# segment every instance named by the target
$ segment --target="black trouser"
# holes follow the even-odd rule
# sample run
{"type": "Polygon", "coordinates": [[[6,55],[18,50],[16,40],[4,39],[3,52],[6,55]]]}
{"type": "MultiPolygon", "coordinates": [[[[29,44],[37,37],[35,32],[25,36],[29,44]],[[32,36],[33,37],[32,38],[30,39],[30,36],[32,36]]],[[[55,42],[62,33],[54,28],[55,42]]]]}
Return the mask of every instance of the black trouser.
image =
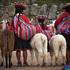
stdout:
{"type": "Polygon", "coordinates": [[[70,51],[70,35],[62,34],[65,38],[67,43],[67,51],[70,51]]]}
{"type": "Polygon", "coordinates": [[[66,53],[67,51],[66,56],[67,60],[67,64],[70,64],[70,35],[62,34],[65,38],[67,43],[67,48],[66,53]]]}

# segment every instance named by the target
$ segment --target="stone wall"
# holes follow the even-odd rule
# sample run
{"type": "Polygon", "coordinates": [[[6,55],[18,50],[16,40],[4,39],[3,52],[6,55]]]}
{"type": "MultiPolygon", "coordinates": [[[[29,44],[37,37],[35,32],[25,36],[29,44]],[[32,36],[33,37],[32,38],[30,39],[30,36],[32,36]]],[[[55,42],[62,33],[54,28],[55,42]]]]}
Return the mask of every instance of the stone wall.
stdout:
{"type": "MultiPolygon", "coordinates": [[[[31,14],[32,15],[47,15],[50,20],[51,19],[55,19],[57,14],[58,6],[56,5],[52,5],[48,11],[48,5],[46,4],[42,4],[44,5],[40,6],[37,4],[31,4],[33,5],[28,5],[28,6],[25,12],[26,12],[27,15],[31,14]],[[32,7],[29,7],[30,6],[32,7]],[[48,13],[49,14],[47,14],[47,13],[48,13]]],[[[14,4],[11,3],[11,5],[6,6],[8,12],[8,16],[11,17],[14,15],[15,11],[14,4]]],[[[3,13],[7,11],[5,10],[4,12],[3,8],[5,7],[0,6],[1,10],[0,8],[0,17],[6,13],[3,13]]],[[[59,7],[61,8],[63,6],[62,3],[59,7]]],[[[4,17],[5,19],[5,16],[4,17]]],[[[1,20],[1,19],[0,18],[0,20],[1,20]]]]}

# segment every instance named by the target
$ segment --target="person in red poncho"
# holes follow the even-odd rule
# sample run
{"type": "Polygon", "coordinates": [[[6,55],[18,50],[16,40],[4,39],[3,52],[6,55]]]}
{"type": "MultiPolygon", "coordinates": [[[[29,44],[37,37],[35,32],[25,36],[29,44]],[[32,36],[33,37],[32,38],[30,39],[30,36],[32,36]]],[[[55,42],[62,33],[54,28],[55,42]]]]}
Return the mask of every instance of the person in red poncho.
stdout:
{"type": "Polygon", "coordinates": [[[62,8],[60,13],[55,22],[55,26],[57,33],[59,33],[63,35],[66,39],[67,45],[67,64],[70,64],[70,3],[66,3],[63,8],[62,8]],[[65,27],[65,25],[66,25],[66,26],[65,27]]]}
{"type": "MultiPolygon", "coordinates": [[[[18,66],[21,66],[22,64],[20,59],[21,57],[21,50],[23,50],[23,60],[24,58],[23,62],[24,61],[23,65],[27,65],[27,49],[30,49],[31,48],[29,42],[31,41],[29,40],[22,40],[20,37],[19,38],[15,32],[15,45],[16,55],[18,62],[18,66]]],[[[11,21],[10,26],[11,29],[14,33],[16,29],[16,33],[17,31],[17,27],[18,25],[20,29],[20,25],[19,18],[23,20],[24,20],[25,23],[30,25],[30,22],[28,18],[23,12],[23,10],[27,9],[26,8],[26,5],[22,3],[16,3],[15,6],[15,14],[11,21]],[[14,28],[15,28],[15,29],[14,30],[14,28]]]]}

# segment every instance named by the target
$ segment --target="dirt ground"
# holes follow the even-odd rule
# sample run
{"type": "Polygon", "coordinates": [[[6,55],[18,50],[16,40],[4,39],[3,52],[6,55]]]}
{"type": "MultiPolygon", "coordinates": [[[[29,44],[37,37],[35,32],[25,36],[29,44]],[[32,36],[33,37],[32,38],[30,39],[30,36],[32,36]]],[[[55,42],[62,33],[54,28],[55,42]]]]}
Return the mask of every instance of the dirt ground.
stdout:
{"type": "MultiPolygon", "coordinates": [[[[13,65],[12,68],[8,68],[0,67],[0,70],[62,70],[62,66],[54,67],[49,67],[51,66],[47,67],[39,67],[35,66],[23,67],[17,67],[17,61],[16,57],[16,53],[15,50],[12,54],[12,61],[13,65]]],[[[29,65],[30,63],[30,53],[28,51],[28,61],[27,59],[29,65]]],[[[2,60],[1,54],[0,55],[0,64],[2,60]]],[[[22,60],[23,62],[23,58],[21,57],[21,62],[22,60]]],[[[34,59],[34,63],[37,63],[35,61],[34,59]]],[[[22,52],[21,51],[21,55],[22,56],[22,52]]]]}
{"type": "Polygon", "coordinates": [[[6,68],[0,67],[0,70],[62,70],[62,67],[18,67],[6,68]]]}

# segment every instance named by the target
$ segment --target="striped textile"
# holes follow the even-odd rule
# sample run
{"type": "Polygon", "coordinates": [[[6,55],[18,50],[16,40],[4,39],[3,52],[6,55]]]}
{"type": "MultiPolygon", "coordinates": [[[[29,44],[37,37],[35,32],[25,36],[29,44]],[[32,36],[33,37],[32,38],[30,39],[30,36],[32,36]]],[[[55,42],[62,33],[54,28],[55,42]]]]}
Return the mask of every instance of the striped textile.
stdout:
{"type": "Polygon", "coordinates": [[[36,28],[34,26],[26,24],[22,23],[24,24],[21,23],[20,28],[21,26],[19,33],[20,31],[19,35],[20,33],[19,37],[25,40],[29,40],[31,37],[32,39],[32,37],[36,32],[36,28]]]}
{"type": "Polygon", "coordinates": [[[58,34],[59,33],[63,33],[67,34],[70,33],[70,16],[67,17],[66,16],[60,24],[58,24],[57,29],[58,34]]]}
{"type": "Polygon", "coordinates": [[[40,24],[36,24],[38,25],[35,25],[36,31],[36,33],[43,33],[43,29],[41,28],[40,24]]]}
{"type": "Polygon", "coordinates": [[[49,41],[53,35],[53,32],[50,32],[49,30],[45,30],[43,31],[46,36],[47,36],[48,40],[49,41]]]}
{"type": "Polygon", "coordinates": [[[18,25],[18,15],[14,16],[14,21],[13,22],[15,22],[13,23],[11,22],[12,24],[11,25],[11,28],[15,33],[20,38],[24,40],[29,40],[36,33],[36,28],[33,26],[29,24],[28,24],[24,20],[22,20],[22,18],[19,18],[20,24],[18,25]],[[13,27],[14,27],[14,30],[13,30],[13,27]],[[12,25],[12,24],[14,24],[12,25]]]}
{"type": "Polygon", "coordinates": [[[20,20],[20,25],[18,25],[18,17],[17,15],[15,16],[14,16],[13,20],[15,21],[11,21],[11,25],[10,26],[12,27],[10,27],[13,32],[15,32],[16,35],[20,38],[24,40],[28,40],[33,37],[36,33],[44,33],[48,38],[49,39],[50,39],[52,35],[50,31],[48,30],[43,30],[40,25],[41,24],[36,24],[35,26],[28,24],[23,20],[21,19],[23,18],[19,18],[20,19],[19,22],[20,20]]]}

